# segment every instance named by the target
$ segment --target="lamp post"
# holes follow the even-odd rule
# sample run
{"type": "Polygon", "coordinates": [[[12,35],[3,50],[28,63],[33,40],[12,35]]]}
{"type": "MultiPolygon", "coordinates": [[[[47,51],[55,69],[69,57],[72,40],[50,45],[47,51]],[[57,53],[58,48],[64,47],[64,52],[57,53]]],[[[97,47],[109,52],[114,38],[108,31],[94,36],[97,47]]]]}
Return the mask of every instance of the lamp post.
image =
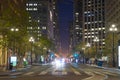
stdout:
{"type": "Polygon", "coordinates": [[[97,51],[98,53],[97,49],[97,42],[99,42],[99,41],[98,37],[95,37],[93,41],[96,43],[95,47],[96,45],[96,56],[98,54],[97,51]]]}
{"type": "Polygon", "coordinates": [[[31,66],[32,64],[32,55],[33,51],[32,53],[32,48],[34,40],[33,36],[32,38],[31,36],[29,39],[29,42],[31,42],[31,66]]]}
{"type": "Polygon", "coordinates": [[[113,24],[109,29],[112,33],[113,40],[112,45],[112,66],[115,67],[116,63],[115,64],[115,60],[114,47],[114,34],[117,30],[117,27],[113,24]]]}
{"type": "MultiPolygon", "coordinates": [[[[20,30],[17,28],[12,28],[10,29],[13,33],[14,31],[14,36],[15,35],[15,32],[18,32],[20,30]]],[[[15,36],[14,39],[13,48],[13,52],[15,55],[15,45],[16,41],[15,36]]]]}

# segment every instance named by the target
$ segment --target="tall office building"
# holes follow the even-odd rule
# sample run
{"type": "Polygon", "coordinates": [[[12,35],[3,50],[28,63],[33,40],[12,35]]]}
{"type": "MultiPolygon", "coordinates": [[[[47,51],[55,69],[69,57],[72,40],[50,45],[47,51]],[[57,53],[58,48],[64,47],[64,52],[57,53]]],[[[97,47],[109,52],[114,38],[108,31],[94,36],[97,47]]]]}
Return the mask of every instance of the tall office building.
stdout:
{"type": "Polygon", "coordinates": [[[60,50],[60,34],[58,20],[58,10],[57,3],[58,5],[58,0],[51,0],[52,2],[53,16],[53,27],[54,39],[53,39],[56,46],[55,45],[56,49],[56,52],[59,52],[60,50]]]}
{"type": "Polygon", "coordinates": [[[73,31],[72,29],[73,35],[73,39],[72,37],[73,43],[72,42],[73,46],[73,47],[82,42],[82,35],[83,37],[82,28],[83,16],[82,15],[83,11],[82,13],[83,5],[82,7],[83,3],[82,5],[82,0],[74,0],[74,13],[73,17],[74,15],[73,28],[72,27],[73,31]]]}
{"type": "Polygon", "coordinates": [[[49,38],[56,46],[57,44],[56,48],[58,49],[59,43],[59,39],[60,41],[59,36],[59,29],[58,22],[57,7],[57,0],[28,0],[28,2],[26,4],[26,9],[30,14],[29,20],[30,24],[31,25],[27,28],[29,33],[31,33],[29,34],[33,36],[37,35],[36,37],[38,41],[40,38],[40,36],[45,36],[49,38]],[[32,25],[34,23],[37,25],[32,25]]]}
{"type": "Polygon", "coordinates": [[[58,5],[57,0],[49,0],[49,4],[48,9],[49,13],[48,24],[48,38],[52,40],[55,45],[56,51],[57,52],[59,52],[60,48],[60,37],[59,30],[58,17],[58,12],[57,3],[58,5]]]}
{"type": "MultiPolygon", "coordinates": [[[[103,47],[104,49],[105,43],[105,0],[74,0],[76,4],[74,6],[75,8],[74,13],[75,17],[74,15],[75,18],[74,23],[74,29],[76,29],[76,28],[80,30],[79,31],[80,36],[78,36],[78,38],[80,39],[80,43],[82,40],[82,42],[89,43],[93,46],[95,46],[94,38],[97,37],[98,37],[99,41],[96,46],[99,48],[99,51],[102,51],[103,47]],[[78,20],[78,25],[76,23],[78,20]],[[75,26],[80,26],[78,28],[75,26]]],[[[75,36],[75,37],[77,40],[77,36],[75,36]]],[[[77,33],[76,30],[75,32],[77,33]]]]}
{"type": "Polygon", "coordinates": [[[41,35],[47,36],[48,32],[47,29],[48,31],[48,24],[49,18],[49,14],[53,14],[51,12],[50,13],[48,8],[49,4],[49,1],[47,0],[28,0],[28,2],[26,4],[26,9],[29,13],[30,14],[29,18],[29,22],[30,24],[27,29],[28,29],[29,32],[31,36],[33,36],[37,39],[35,40],[39,40],[41,35]]]}

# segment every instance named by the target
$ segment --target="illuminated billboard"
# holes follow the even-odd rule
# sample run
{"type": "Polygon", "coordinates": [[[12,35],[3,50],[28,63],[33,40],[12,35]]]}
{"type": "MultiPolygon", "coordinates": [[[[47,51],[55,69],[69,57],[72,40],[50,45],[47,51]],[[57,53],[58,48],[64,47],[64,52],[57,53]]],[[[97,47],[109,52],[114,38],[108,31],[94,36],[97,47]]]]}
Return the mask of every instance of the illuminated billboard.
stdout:
{"type": "Polygon", "coordinates": [[[13,65],[14,66],[18,65],[17,64],[17,57],[15,56],[11,56],[10,61],[13,65]]]}
{"type": "Polygon", "coordinates": [[[120,67],[120,46],[118,46],[118,67],[120,67]]]}

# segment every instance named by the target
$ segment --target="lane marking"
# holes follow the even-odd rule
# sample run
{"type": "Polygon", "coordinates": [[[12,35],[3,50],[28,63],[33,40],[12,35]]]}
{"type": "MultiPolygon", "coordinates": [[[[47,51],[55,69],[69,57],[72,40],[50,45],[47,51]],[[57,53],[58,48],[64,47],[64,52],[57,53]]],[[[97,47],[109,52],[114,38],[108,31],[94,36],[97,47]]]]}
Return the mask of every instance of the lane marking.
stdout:
{"type": "Polygon", "coordinates": [[[43,71],[39,74],[37,75],[43,75],[47,74],[47,71],[43,71]]]}
{"type": "Polygon", "coordinates": [[[18,72],[16,73],[10,74],[11,76],[16,75],[22,74],[22,72],[18,72]]]}
{"type": "Polygon", "coordinates": [[[117,76],[117,74],[112,73],[108,72],[104,71],[106,72],[101,72],[108,75],[117,76]]]}
{"type": "Polygon", "coordinates": [[[74,74],[79,75],[81,75],[81,73],[77,71],[77,70],[72,67],[71,68],[74,73],[74,74]]]}
{"type": "Polygon", "coordinates": [[[62,75],[67,75],[67,73],[68,72],[64,71],[63,70],[62,75]]]}
{"type": "Polygon", "coordinates": [[[30,75],[34,73],[35,72],[29,72],[25,74],[23,75],[30,75]]]}
{"type": "Polygon", "coordinates": [[[81,80],[88,80],[92,79],[95,75],[91,72],[83,71],[87,74],[92,76],[84,79],[81,80]]]}
{"type": "Polygon", "coordinates": [[[71,67],[71,68],[75,75],[76,74],[77,75],[81,75],[81,73],[76,70],[75,69],[71,67]]]}
{"type": "Polygon", "coordinates": [[[78,71],[74,71],[75,74],[77,75],[81,75],[78,71]]]}

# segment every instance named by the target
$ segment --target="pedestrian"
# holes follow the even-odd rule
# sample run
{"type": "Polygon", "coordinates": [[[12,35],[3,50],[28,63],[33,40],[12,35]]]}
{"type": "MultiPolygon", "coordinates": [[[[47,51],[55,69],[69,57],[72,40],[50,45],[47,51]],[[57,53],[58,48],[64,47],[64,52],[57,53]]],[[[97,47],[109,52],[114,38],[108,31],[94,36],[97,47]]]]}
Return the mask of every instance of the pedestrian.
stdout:
{"type": "Polygon", "coordinates": [[[12,70],[13,68],[13,63],[10,63],[9,68],[9,70],[12,70]]]}
{"type": "Polygon", "coordinates": [[[94,64],[97,65],[97,61],[98,61],[95,57],[94,64]]]}

